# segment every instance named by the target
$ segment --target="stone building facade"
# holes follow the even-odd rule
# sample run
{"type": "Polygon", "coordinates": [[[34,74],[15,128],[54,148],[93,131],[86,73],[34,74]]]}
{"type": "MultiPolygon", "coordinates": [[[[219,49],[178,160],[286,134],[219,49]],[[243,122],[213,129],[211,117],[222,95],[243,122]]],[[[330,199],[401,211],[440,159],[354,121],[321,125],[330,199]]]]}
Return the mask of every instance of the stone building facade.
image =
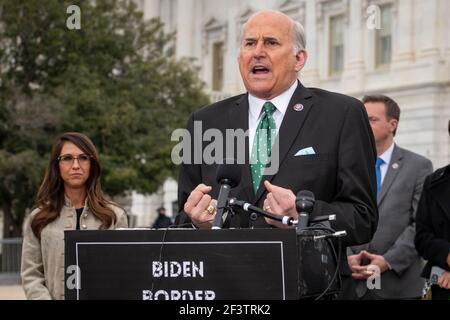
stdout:
{"type": "MultiPolygon", "coordinates": [[[[448,164],[450,157],[450,141],[447,131],[447,125],[450,118],[450,18],[450,1],[446,0],[231,0],[136,0],[146,19],[158,16],[165,24],[166,31],[176,33],[175,48],[177,57],[193,57],[200,68],[200,76],[205,82],[213,100],[245,92],[238,70],[237,59],[241,26],[254,12],[263,9],[272,9],[282,11],[302,23],[305,29],[309,59],[299,78],[305,86],[322,88],[360,98],[364,95],[379,93],[389,95],[399,103],[402,112],[396,142],[403,147],[423,155],[432,160],[435,168],[448,164]]],[[[166,191],[175,197],[170,199],[164,198],[164,191],[159,197],[169,203],[176,201],[175,182],[166,191]]]]}

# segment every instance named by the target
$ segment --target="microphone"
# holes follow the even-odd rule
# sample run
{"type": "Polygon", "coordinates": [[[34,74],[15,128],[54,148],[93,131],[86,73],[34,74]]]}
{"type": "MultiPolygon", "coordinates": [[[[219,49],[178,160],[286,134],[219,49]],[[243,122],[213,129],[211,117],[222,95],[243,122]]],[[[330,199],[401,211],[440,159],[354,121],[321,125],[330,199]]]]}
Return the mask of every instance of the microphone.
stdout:
{"type": "Polygon", "coordinates": [[[228,202],[230,206],[236,206],[241,208],[245,211],[255,213],[264,216],[273,220],[281,222],[286,225],[290,226],[294,224],[295,224],[295,222],[293,218],[288,216],[278,216],[271,213],[263,210],[244,201],[238,200],[234,198],[230,198],[228,202]]]}
{"type": "Polygon", "coordinates": [[[297,194],[296,203],[296,209],[299,214],[297,227],[296,228],[298,234],[304,229],[308,227],[309,221],[309,215],[312,211],[314,206],[315,200],[314,194],[310,191],[306,190],[302,190],[297,194]]]}
{"type": "Polygon", "coordinates": [[[235,187],[240,183],[241,175],[241,167],[237,163],[236,159],[225,159],[223,164],[219,165],[216,172],[216,177],[217,181],[220,185],[220,189],[217,201],[217,210],[212,229],[221,229],[223,223],[222,219],[227,205],[229,194],[231,189],[235,187]]]}

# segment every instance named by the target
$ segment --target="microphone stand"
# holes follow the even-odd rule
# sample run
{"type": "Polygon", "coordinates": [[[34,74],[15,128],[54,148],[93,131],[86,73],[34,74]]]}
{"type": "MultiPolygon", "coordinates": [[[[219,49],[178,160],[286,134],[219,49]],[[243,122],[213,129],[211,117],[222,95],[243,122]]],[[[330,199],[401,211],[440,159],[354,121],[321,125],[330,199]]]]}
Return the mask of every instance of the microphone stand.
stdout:
{"type": "Polygon", "coordinates": [[[235,198],[230,198],[228,201],[228,205],[232,207],[239,207],[243,209],[244,211],[258,214],[259,215],[263,216],[282,223],[285,225],[290,226],[297,224],[297,221],[292,218],[293,217],[285,216],[278,216],[252,205],[251,204],[244,201],[238,200],[235,198]]]}
{"type": "MultiPolygon", "coordinates": [[[[257,214],[282,223],[289,226],[298,226],[299,220],[295,220],[291,217],[285,216],[279,216],[252,205],[251,204],[241,200],[237,200],[236,198],[230,198],[228,201],[228,206],[233,207],[238,207],[243,209],[244,211],[257,214]]],[[[336,220],[336,215],[332,214],[332,215],[317,216],[317,217],[308,219],[309,224],[336,220]]]]}
{"type": "MultiPolygon", "coordinates": [[[[330,281],[328,283],[327,287],[317,296],[315,300],[320,300],[331,288],[335,282],[339,274],[339,270],[341,253],[341,243],[340,238],[346,236],[346,231],[336,231],[330,228],[310,226],[310,224],[336,220],[336,214],[313,217],[315,218],[310,218],[308,213],[312,208],[308,202],[306,206],[300,202],[302,210],[299,215],[299,220],[295,220],[291,217],[285,216],[280,216],[266,211],[250,204],[244,201],[238,200],[235,198],[230,198],[227,203],[229,208],[238,207],[245,211],[257,214],[282,223],[288,226],[296,226],[296,231],[298,239],[307,237],[311,239],[313,242],[321,240],[330,245],[336,263],[336,267],[330,281]],[[329,238],[338,238],[338,254],[336,254],[336,250],[329,238]],[[326,234],[315,234],[318,230],[326,231],[326,234]],[[303,213],[308,215],[305,217],[301,217],[302,212],[303,213]]],[[[341,281],[339,277],[339,287],[341,287],[341,281]]]]}

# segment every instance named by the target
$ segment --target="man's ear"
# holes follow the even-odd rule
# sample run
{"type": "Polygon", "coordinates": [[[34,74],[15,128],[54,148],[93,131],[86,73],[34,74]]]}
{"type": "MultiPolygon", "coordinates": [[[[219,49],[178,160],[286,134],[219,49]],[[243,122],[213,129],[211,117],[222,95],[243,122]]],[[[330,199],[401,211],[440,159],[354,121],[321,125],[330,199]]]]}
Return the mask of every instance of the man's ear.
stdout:
{"type": "Polygon", "coordinates": [[[394,119],[390,119],[392,120],[389,120],[390,125],[393,133],[394,132],[397,130],[398,126],[398,120],[394,119]]]}
{"type": "Polygon", "coordinates": [[[300,49],[296,55],[296,61],[295,70],[298,72],[300,72],[303,68],[305,65],[307,61],[308,55],[307,51],[304,49],[300,49]]]}

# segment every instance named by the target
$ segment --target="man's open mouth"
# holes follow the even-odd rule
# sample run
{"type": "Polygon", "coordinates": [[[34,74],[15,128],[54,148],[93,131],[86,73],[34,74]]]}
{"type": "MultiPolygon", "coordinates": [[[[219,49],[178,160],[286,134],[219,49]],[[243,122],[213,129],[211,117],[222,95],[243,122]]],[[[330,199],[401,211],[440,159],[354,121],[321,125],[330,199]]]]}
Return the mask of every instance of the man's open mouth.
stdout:
{"type": "Polygon", "coordinates": [[[270,70],[267,67],[263,66],[254,66],[251,70],[252,74],[258,75],[259,74],[265,74],[269,73],[270,70]]]}

